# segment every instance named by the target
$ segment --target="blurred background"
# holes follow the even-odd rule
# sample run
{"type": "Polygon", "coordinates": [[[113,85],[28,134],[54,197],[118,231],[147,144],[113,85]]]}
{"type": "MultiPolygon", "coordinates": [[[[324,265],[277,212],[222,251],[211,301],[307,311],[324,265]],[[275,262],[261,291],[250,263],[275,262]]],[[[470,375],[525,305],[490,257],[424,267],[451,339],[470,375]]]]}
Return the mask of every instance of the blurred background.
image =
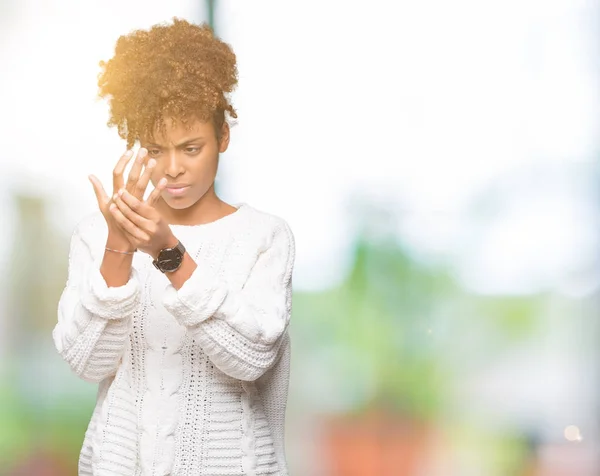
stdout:
{"type": "Polygon", "coordinates": [[[600,0],[317,1],[151,0],[3,0],[0,4],[0,166],[0,262],[4,271],[0,276],[0,474],[38,476],[75,475],[79,450],[95,402],[96,386],[77,379],[51,343],[58,299],[65,283],[70,234],[78,221],[97,208],[87,174],[94,173],[108,185],[112,168],[126,146],[114,129],[107,129],[107,104],[95,99],[99,60],[110,58],[119,35],[178,17],[197,22],[208,21],[237,54],[240,80],[232,101],[240,114],[216,181],[219,195],[228,202],[243,201],[287,219],[295,235],[297,251],[294,279],[292,375],[287,417],[287,452],[292,476],[585,476],[600,475],[600,387],[598,301],[600,289],[599,156],[600,0]]]}

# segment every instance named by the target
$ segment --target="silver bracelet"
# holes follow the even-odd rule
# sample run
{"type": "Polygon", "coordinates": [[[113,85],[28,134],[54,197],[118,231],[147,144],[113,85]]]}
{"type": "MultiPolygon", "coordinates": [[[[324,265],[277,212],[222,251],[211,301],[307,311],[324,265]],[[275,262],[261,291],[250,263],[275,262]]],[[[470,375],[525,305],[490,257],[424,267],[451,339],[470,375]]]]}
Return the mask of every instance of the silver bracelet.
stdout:
{"type": "Polygon", "coordinates": [[[122,251],[113,249],[106,247],[105,250],[122,254],[131,255],[133,255],[137,250],[136,248],[133,252],[126,251],[122,251]]]}

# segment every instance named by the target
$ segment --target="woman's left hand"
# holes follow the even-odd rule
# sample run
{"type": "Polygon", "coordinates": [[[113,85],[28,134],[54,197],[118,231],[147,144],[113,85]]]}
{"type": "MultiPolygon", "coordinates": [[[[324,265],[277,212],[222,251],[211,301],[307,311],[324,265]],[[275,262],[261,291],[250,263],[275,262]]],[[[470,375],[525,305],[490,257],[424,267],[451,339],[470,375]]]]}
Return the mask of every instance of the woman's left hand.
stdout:
{"type": "MultiPolygon", "coordinates": [[[[175,247],[178,242],[168,225],[154,206],[166,184],[164,177],[146,200],[140,199],[125,189],[121,189],[114,198],[114,204],[109,208],[115,220],[122,230],[126,233],[128,238],[137,249],[146,253],[156,259],[162,249],[175,247]]],[[[140,186],[145,189],[144,181],[149,178],[145,172],[140,178],[140,186]]]]}

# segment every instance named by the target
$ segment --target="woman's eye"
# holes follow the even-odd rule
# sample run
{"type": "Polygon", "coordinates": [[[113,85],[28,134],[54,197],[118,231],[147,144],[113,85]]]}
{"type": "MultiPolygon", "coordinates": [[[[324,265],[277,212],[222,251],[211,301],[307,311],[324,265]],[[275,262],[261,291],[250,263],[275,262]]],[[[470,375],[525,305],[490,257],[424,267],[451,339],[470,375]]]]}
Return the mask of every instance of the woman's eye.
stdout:
{"type": "Polygon", "coordinates": [[[187,153],[194,154],[198,152],[199,152],[200,148],[198,147],[190,147],[185,149],[187,153]]]}
{"type": "Polygon", "coordinates": [[[161,152],[157,149],[151,149],[147,151],[150,156],[155,156],[159,154],[161,152]]]}

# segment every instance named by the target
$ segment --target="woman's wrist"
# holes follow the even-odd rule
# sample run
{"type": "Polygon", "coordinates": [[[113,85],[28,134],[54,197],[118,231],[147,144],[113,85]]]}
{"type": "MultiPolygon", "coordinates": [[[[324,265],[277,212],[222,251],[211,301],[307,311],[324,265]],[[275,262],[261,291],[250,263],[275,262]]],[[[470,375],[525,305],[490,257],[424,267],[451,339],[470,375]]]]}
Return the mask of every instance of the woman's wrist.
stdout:
{"type": "Polygon", "coordinates": [[[158,256],[162,250],[176,247],[179,242],[179,241],[172,233],[165,241],[163,244],[156,249],[151,251],[149,254],[154,260],[158,258],[158,256]]]}
{"type": "Polygon", "coordinates": [[[105,251],[100,267],[100,272],[104,279],[108,287],[119,287],[125,285],[129,280],[132,267],[132,260],[133,256],[128,254],[124,254],[105,251]]]}
{"type": "Polygon", "coordinates": [[[135,251],[135,247],[123,236],[119,236],[119,234],[109,232],[108,237],[106,243],[106,248],[111,250],[115,250],[123,252],[127,252],[127,253],[135,251]]]}

